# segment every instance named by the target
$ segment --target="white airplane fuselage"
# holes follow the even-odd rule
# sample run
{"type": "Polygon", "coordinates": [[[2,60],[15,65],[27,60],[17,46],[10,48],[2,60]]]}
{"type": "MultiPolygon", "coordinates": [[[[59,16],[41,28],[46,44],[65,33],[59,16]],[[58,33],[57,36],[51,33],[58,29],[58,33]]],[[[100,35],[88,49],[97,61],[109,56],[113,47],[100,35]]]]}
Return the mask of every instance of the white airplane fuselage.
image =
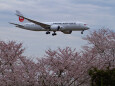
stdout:
{"type": "MultiPolygon", "coordinates": [[[[82,31],[87,30],[90,28],[85,24],[80,22],[79,24],[79,22],[73,23],[59,23],[47,22],[43,22],[46,24],[52,25],[50,26],[53,27],[48,30],[50,31],[63,31],[61,32],[66,31],[70,31],[68,30],[77,31],[82,31]],[[57,27],[59,26],[61,27],[57,30],[57,27]]],[[[23,27],[17,26],[19,27],[27,30],[38,31],[47,31],[47,29],[45,29],[39,25],[31,23],[26,23],[21,26],[23,27]]]]}

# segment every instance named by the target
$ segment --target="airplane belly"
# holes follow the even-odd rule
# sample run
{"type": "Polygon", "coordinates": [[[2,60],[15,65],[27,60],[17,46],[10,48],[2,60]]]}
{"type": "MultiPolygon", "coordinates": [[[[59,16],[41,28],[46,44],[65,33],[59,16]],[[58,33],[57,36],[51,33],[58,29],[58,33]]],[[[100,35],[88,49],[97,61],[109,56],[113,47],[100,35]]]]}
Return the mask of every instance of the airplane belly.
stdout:
{"type": "Polygon", "coordinates": [[[23,27],[26,28],[24,29],[35,31],[45,31],[45,29],[38,25],[27,25],[23,27]]]}
{"type": "Polygon", "coordinates": [[[78,31],[83,29],[81,26],[77,25],[67,25],[69,26],[64,26],[65,30],[77,30],[75,31],[79,30],[78,31]]]}

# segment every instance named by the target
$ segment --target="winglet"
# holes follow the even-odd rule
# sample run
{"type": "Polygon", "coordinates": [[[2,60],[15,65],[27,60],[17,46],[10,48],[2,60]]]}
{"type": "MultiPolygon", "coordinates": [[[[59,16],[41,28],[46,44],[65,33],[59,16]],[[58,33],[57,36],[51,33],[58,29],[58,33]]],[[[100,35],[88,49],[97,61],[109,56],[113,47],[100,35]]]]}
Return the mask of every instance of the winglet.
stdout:
{"type": "Polygon", "coordinates": [[[16,15],[19,16],[23,16],[21,12],[17,10],[16,11],[16,15]]]}

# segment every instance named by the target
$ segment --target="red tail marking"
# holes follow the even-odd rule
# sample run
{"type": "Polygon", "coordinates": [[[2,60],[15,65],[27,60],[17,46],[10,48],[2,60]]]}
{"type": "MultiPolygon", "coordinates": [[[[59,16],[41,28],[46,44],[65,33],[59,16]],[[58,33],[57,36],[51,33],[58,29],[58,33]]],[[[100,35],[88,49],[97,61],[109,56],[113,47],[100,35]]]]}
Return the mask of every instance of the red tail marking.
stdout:
{"type": "Polygon", "coordinates": [[[22,22],[24,21],[24,18],[19,16],[19,21],[22,22]]]}

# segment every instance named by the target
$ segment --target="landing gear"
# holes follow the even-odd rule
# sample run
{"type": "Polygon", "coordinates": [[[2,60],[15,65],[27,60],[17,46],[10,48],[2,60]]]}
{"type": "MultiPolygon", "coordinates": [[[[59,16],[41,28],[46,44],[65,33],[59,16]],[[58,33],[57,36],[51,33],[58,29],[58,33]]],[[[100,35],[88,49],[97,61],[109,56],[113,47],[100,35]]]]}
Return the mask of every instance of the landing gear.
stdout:
{"type": "Polygon", "coordinates": [[[57,35],[55,32],[51,35],[53,36],[57,35]]]}
{"type": "Polygon", "coordinates": [[[49,30],[48,32],[47,30],[46,34],[50,34],[49,30]]]}
{"type": "Polygon", "coordinates": [[[80,32],[82,33],[80,34],[83,34],[84,30],[80,32]]]}
{"type": "MultiPolygon", "coordinates": [[[[57,35],[55,31],[53,34],[52,32],[52,36],[53,36],[57,35]]],[[[50,34],[49,30],[48,32],[47,30],[46,34],[50,34]]]]}

